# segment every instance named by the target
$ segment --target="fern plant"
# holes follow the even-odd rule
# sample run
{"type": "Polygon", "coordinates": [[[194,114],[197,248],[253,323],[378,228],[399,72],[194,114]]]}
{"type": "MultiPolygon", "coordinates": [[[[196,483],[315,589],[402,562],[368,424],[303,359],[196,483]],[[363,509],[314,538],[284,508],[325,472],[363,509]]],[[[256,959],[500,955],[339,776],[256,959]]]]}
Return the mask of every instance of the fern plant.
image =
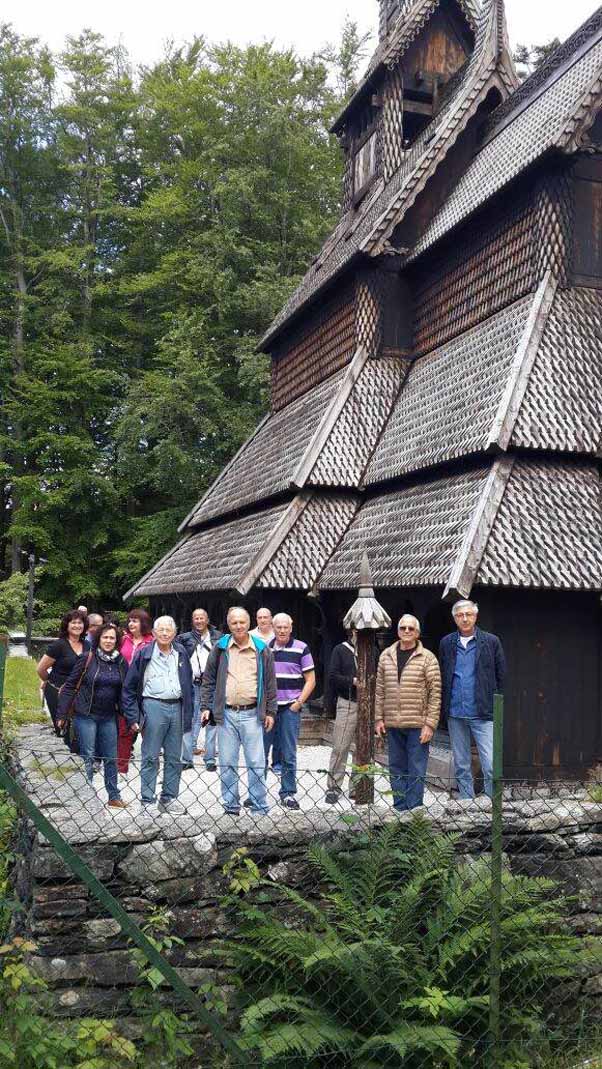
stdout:
{"type": "MultiPolygon", "coordinates": [[[[237,904],[236,937],[227,943],[227,953],[237,972],[241,1005],[240,1042],[248,1052],[250,1064],[286,1069],[381,1069],[388,1066],[415,1069],[492,1065],[488,1042],[491,881],[486,860],[463,864],[456,854],[454,836],[435,834],[423,818],[392,824],[368,839],[364,851],[351,857],[314,846],[308,855],[323,896],[318,904],[281,885],[282,896],[292,904],[297,919],[294,924],[244,900],[237,904]]],[[[500,1064],[512,1068],[531,1064],[524,1051],[541,1049],[546,1032],[549,998],[560,981],[579,972],[584,956],[581,941],[565,932],[566,903],[552,881],[517,876],[504,872],[502,912],[502,1037],[504,1054],[500,1064]]]]}

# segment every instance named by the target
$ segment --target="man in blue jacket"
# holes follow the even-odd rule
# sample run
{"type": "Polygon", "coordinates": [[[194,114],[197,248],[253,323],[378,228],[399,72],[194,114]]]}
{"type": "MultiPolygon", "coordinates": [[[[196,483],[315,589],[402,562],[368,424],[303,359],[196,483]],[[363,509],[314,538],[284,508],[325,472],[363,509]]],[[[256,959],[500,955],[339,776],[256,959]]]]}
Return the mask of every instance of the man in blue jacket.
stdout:
{"type": "Polygon", "coordinates": [[[273,653],[260,638],[249,634],[250,616],[244,608],[234,607],[228,613],[227,622],[231,633],[221,638],[211,652],[203,676],[201,695],[202,722],[206,726],[211,720],[218,725],[218,743],[222,799],[225,812],[235,815],[240,814],[239,775],[239,754],[242,746],[248,773],[249,797],[253,813],[266,813],[268,809],[265,775],[264,731],[269,732],[274,726],[277,710],[276,676],[273,653]]]}
{"type": "Polygon", "coordinates": [[[128,724],[134,731],[143,731],[141,776],[141,798],[143,806],[155,805],[160,753],[164,753],[164,769],[159,808],[164,811],[182,812],[185,808],[177,801],[182,767],[181,757],[183,733],[191,731],[193,707],[192,674],[190,660],[184,648],[174,641],[177,629],[174,619],[165,615],[155,621],[153,629],[154,641],[144,647],[135,655],[127,674],[122,693],[122,710],[128,724]]]}
{"type": "Polygon", "coordinates": [[[461,799],[474,798],[474,785],[471,766],[471,741],[475,740],[483,772],[486,794],[492,796],[493,746],[493,705],[495,692],[503,693],[506,671],[504,652],[499,637],[477,628],[478,605],[470,600],[460,600],[453,607],[452,612],[457,631],[443,638],[440,645],[439,656],[442,678],[442,702],[443,720],[447,723],[451,742],[456,778],[461,799]]]}

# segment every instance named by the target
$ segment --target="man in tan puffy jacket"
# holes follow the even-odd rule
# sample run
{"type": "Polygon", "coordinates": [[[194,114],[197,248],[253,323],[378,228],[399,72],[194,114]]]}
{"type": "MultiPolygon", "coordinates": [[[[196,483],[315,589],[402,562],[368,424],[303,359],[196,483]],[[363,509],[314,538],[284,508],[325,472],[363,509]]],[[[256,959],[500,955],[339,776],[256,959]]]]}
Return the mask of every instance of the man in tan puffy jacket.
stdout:
{"type": "Polygon", "coordinates": [[[382,652],[378,665],[376,686],[375,729],[377,736],[388,736],[389,770],[395,808],[399,811],[409,810],[422,805],[430,742],[439,723],[441,707],[441,677],[437,658],[420,643],[420,623],[413,615],[403,615],[398,624],[399,640],[382,652]]]}

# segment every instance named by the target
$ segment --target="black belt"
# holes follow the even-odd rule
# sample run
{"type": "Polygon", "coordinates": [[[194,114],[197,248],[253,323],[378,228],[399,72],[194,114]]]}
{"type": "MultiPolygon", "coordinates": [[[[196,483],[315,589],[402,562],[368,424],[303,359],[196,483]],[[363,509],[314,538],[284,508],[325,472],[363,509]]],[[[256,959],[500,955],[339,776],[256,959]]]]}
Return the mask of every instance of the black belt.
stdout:
{"type": "Polygon", "coordinates": [[[233,711],[246,711],[257,708],[257,703],[256,701],[250,704],[232,705],[226,705],[227,708],[233,711]]]}
{"type": "Polygon", "coordinates": [[[182,699],[178,698],[167,699],[149,696],[143,696],[143,700],[147,700],[159,702],[165,704],[173,704],[180,703],[182,699]]]}

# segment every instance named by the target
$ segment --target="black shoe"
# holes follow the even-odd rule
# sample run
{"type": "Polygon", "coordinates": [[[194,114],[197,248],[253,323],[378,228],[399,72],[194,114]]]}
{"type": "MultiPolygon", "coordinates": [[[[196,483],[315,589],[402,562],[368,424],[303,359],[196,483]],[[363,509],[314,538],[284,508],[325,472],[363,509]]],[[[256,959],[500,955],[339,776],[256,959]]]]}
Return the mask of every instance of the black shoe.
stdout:
{"type": "Polygon", "coordinates": [[[224,808],[224,813],[227,815],[234,815],[236,816],[240,815],[240,809],[230,809],[224,808]]]}
{"type": "Polygon", "coordinates": [[[215,762],[210,762],[205,764],[206,771],[211,772],[216,772],[217,770],[217,766],[215,762]]]}
{"type": "Polygon", "coordinates": [[[334,790],[330,790],[326,792],[324,800],[326,804],[333,805],[339,802],[341,796],[340,793],[334,790]]]}
{"type": "Polygon", "coordinates": [[[291,796],[286,796],[280,799],[280,805],[285,808],[293,810],[300,810],[300,806],[298,802],[295,797],[291,796]]]}
{"type": "Polygon", "coordinates": [[[252,799],[248,798],[244,801],[243,806],[246,808],[253,808],[253,804],[252,799]]]}
{"type": "Polygon", "coordinates": [[[194,764],[192,763],[183,763],[182,766],[182,771],[186,771],[195,769],[194,768],[194,764]]]}

